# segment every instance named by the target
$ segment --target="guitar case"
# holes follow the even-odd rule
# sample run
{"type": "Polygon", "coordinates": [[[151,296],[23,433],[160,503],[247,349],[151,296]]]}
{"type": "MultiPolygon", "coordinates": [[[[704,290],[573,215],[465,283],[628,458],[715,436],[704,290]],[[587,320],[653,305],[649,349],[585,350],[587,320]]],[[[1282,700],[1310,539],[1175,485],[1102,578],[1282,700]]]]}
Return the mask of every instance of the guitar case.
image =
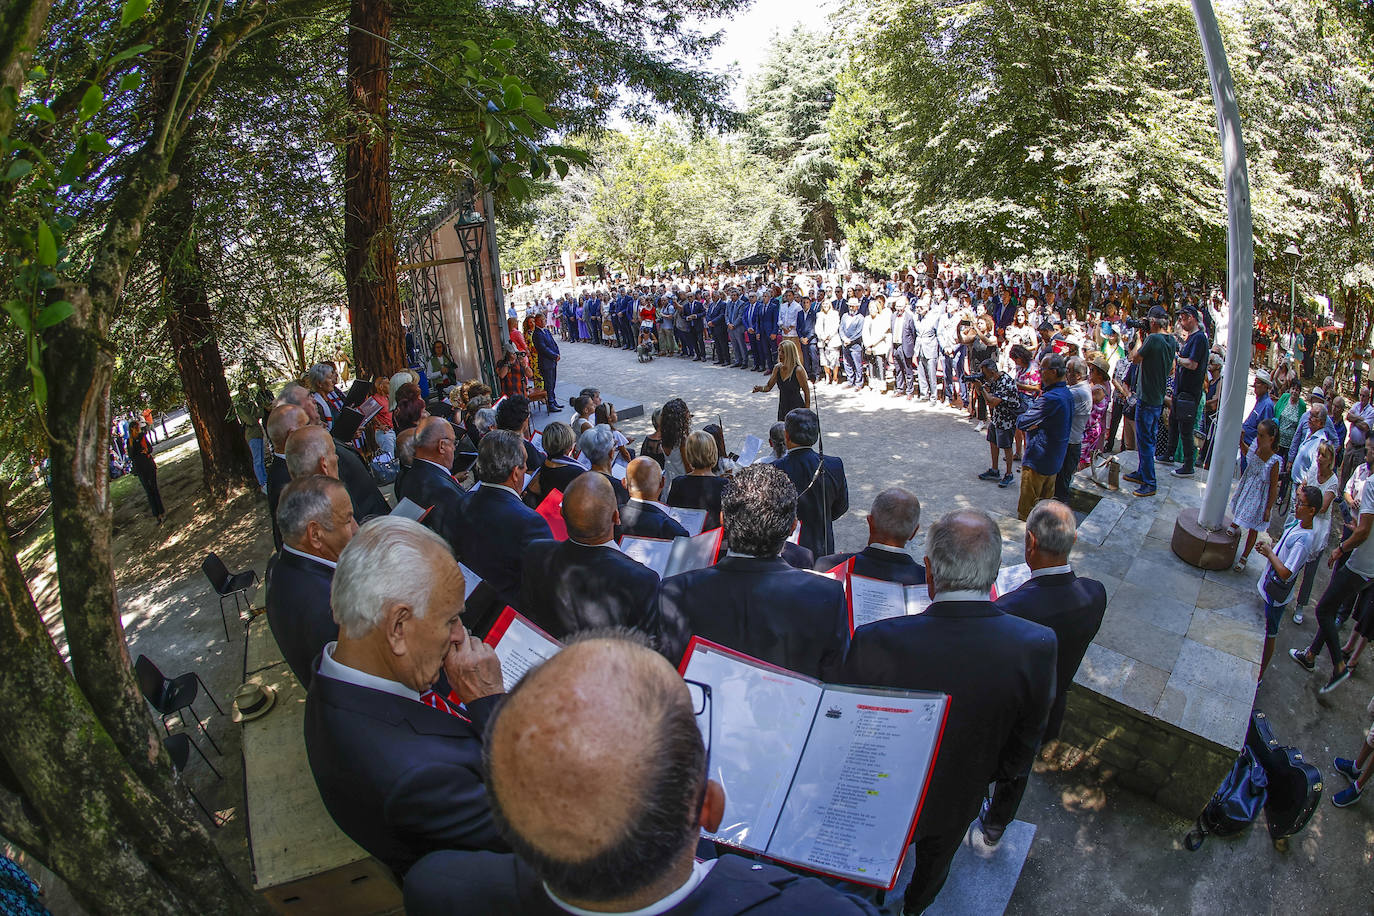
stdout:
{"type": "Polygon", "coordinates": [[[1323,777],[1319,769],[1304,761],[1302,753],[1293,747],[1281,745],[1274,734],[1267,716],[1262,711],[1253,710],[1246,743],[1266,772],[1268,779],[1268,797],[1264,809],[1271,839],[1277,842],[1304,829],[1320,802],[1323,789],[1323,777]]]}

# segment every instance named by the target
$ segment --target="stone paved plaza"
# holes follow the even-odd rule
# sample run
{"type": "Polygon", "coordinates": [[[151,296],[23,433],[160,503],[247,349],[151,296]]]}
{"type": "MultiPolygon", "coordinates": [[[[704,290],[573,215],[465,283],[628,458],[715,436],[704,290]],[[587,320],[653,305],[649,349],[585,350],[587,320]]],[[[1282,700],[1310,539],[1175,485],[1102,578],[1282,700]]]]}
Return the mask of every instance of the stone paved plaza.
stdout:
{"type": "MultiPolygon", "coordinates": [[[[1374,892],[1365,877],[1374,853],[1374,803],[1338,811],[1325,799],[1311,823],[1283,852],[1274,850],[1262,823],[1239,839],[1209,840],[1200,853],[1184,852],[1181,841],[1192,820],[1169,809],[1192,811],[1217,785],[1180,783],[1157,803],[1126,787],[1150,775],[1161,746],[1180,733],[1201,736],[1221,748],[1239,746],[1252,703],[1268,713],[1281,741],[1296,746],[1328,776],[1328,797],[1345,784],[1329,767],[1332,755],[1352,756],[1369,718],[1363,709],[1371,694],[1369,675],[1361,673],[1333,696],[1317,699],[1318,675],[1308,676],[1285,658],[1287,648],[1308,643],[1315,629],[1311,614],[1301,627],[1286,619],[1273,665],[1255,697],[1262,634],[1262,608],[1254,586],[1264,564],[1258,557],[1245,573],[1199,571],[1174,558],[1169,546],[1178,509],[1200,503],[1204,479],[1176,480],[1161,466],[1160,495],[1145,500],[1080,482],[1080,488],[1104,497],[1086,513],[1073,561],[1079,572],[1103,580],[1109,595],[1107,618],[1077,678],[1122,707],[1163,722],[1163,738],[1141,733],[1127,746],[1094,758],[1063,750],[1038,764],[1018,817],[1038,828],[1008,913],[1218,913],[1225,912],[1288,913],[1308,906],[1335,913],[1366,913],[1374,909],[1374,892]],[[1303,887],[1325,889],[1324,895],[1294,896],[1303,887]]],[[[1020,562],[1024,526],[1016,518],[1017,491],[976,480],[989,458],[984,436],[951,409],[821,385],[818,400],[826,453],[845,460],[852,510],[836,524],[837,549],[857,549],[866,541],[865,508],[882,488],[900,484],[921,498],[923,528],[945,511],[972,505],[992,513],[1005,535],[1004,563],[1020,562]]],[[[564,343],[558,394],[564,403],[584,385],[597,385],[614,404],[644,404],[646,416],[620,425],[625,434],[641,439],[650,429],[648,413],[675,395],[688,401],[695,427],[721,418],[729,450],[738,451],[746,434],[764,436],[776,416],[776,394],[750,394],[765,375],[666,357],[641,365],[631,352],[564,343]]],[[[1163,751],[1182,776],[1192,767],[1211,772],[1194,746],[1163,751]]],[[[1123,473],[1134,468],[1134,454],[1124,454],[1123,473]]],[[[908,549],[921,557],[920,533],[908,549]]]]}

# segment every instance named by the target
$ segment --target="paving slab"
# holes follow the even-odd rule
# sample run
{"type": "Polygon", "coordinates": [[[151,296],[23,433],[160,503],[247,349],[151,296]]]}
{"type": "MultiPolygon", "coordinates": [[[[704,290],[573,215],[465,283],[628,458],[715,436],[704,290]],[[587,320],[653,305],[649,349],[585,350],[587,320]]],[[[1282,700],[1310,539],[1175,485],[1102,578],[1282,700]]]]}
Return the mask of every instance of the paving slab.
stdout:
{"type": "Polygon", "coordinates": [[[1016,819],[1011,823],[996,846],[987,846],[976,823],[971,826],[952,862],[948,879],[940,894],[925,912],[929,916],[991,916],[1005,912],[1031,848],[1036,832],[1034,825],[1016,819]]]}

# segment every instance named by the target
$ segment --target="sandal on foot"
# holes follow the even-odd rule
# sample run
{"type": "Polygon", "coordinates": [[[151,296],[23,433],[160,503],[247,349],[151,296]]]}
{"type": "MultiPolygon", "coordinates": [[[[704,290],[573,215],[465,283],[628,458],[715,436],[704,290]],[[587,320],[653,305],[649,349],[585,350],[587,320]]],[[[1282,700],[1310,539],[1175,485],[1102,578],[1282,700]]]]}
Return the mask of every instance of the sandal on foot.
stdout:
{"type": "Polygon", "coordinates": [[[1241,557],[1233,566],[1233,571],[1238,572],[1244,571],[1246,567],[1248,559],[1247,557],[1241,557]]]}

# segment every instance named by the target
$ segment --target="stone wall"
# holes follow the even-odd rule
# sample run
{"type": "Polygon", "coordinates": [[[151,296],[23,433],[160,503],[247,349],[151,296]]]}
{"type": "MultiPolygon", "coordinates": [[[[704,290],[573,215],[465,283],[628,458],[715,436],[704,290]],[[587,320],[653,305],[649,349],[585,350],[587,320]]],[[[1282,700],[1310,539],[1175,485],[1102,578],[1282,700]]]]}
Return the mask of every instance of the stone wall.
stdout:
{"type": "Polygon", "coordinates": [[[1086,755],[1104,779],[1139,793],[1181,816],[1192,819],[1200,813],[1232,767],[1236,752],[1114,701],[1091,690],[1076,685],[1070,690],[1058,747],[1046,748],[1050,755],[1063,756],[1070,747],[1086,755]]]}

